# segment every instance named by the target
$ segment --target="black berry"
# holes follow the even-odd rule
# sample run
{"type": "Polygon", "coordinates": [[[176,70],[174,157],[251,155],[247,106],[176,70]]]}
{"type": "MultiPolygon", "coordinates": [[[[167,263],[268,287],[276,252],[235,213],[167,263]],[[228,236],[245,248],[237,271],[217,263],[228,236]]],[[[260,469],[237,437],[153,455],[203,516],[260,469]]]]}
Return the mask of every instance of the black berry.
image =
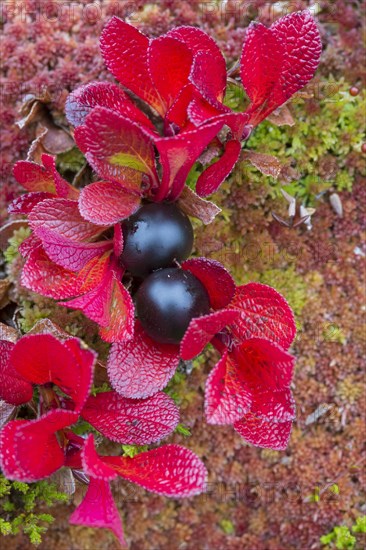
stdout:
{"type": "Polygon", "coordinates": [[[133,215],[123,223],[124,250],[121,256],[121,261],[128,271],[137,277],[144,277],[156,269],[172,266],[174,260],[182,261],[190,255],[193,244],[193,229],[189,218],[175,205],[171,203],[152,203],[143,206],[133,215]]]}
{"type": "Polygon", "coordinates": [[[205,288],[199,280],[191,273],[179,268],[168,268],[154,272],[144,280],[136,294],[136,310],[140,321],[147,334],[153,339],[161,343],[178,344],[181,340],[192,318],[201,316],[209,313],[210,307],[209,297],[205,288]]]}

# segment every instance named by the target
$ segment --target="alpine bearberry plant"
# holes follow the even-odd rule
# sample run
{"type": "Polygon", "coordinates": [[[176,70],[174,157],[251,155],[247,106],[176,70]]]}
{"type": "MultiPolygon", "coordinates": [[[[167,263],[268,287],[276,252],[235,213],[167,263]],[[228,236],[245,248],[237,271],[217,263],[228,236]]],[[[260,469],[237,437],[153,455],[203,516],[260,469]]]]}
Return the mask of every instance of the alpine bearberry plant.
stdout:
{"type": "Polygon", "coordinates": [[[238,161],[242,148],[256,126],[311,80],[319,62],[321,45],[317,25],[307,11],[284,16],[269,28],[255,23],[248,28],[238,70],[250,103],[245,112],[235,112],[224,103],[228,76],[225,60],[215,42],[197,27],[178,27],[152,40],[116,16],[106,25],[101,38],[101,49],[106,65],[121,85],[97,81],[71,92],[65,109],[76,143],[97,177],[80,189],[68,183],[57,170],[55,158],[44,153],[40,165],[28,159],[15,164],[14,177],[28,191],[10,204],[9,213],[25,217],[32,232],[18,248],[25,260],[20,277],[23,287],[81,312],[98,325],[101,339],[111,344],[107,365],[108,380],[113,390],[90,395],[96,354],[74,338],[58,339],[50,334],[24,336],[16,342],[1,341],[0,397],[15,408],[16,418],[6,423],[0,435],[0,456],[2,471],[7,478],[27,482],[44,479],[62,467],[90,482],[85,498],[70,518],[73,523],[110,528],[124,544],[122,525],[108,483],[118,475],[152,491],[169,496],[190,496],[204,490],[206,471],[201,461],[191,451],[176,445],[166,445],[131,456],[101,456],[94,447],[95,430],[111,441],[128,445],[149,445],[166,437],[178,426],[178,408],[163,391],[180,363],[197,357],[210,342],[221,358],[207,379],[205,395],[205,414],[208,424],[232,425],[245,440],[260,447],[281,450],[287,446],[296,410],[290,388],[295,361],[288,351],[295,336],[294,316],[285,299],[272,288],[255,282],[238,287],[223,265],[207,258],[190,258],[194,234],[189,215],[209,224],[220,210],[204,198],[217,190],[238,161]],[[192,170],[199,173],[194,192],[186,183],[192,170]],[[81,436],[77,427],[82,420],[90,426],[81,436]]]}

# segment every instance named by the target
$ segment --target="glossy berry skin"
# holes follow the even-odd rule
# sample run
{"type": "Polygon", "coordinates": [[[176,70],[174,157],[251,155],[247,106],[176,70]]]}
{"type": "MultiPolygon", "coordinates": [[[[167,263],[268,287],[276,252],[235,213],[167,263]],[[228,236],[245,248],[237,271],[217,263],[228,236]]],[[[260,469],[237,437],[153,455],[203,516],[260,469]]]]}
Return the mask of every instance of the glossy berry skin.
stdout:
{"type": "Polygon", "coordinates": [[[152,273],[141,285],[136,295],[136,309],[138,317],[146,333],[157,342],[171,344],[179,344],[192,318],[208,314],[210,309],[210,302],[206,289],[202,284],[191,272],[178,268],[167,268],[152,273]]]}
{"type": "Polygon", "coordinates": [[[182,261],[190,255],[193,244],[193,229],[189,218],[175,205],[171,203],[151,203],[143,206],[133,215],[123,223],[124,250],[121,256],[121,262],[133,276],[144,277],[156,269],[172,266],[174,260],[182,261]]]}

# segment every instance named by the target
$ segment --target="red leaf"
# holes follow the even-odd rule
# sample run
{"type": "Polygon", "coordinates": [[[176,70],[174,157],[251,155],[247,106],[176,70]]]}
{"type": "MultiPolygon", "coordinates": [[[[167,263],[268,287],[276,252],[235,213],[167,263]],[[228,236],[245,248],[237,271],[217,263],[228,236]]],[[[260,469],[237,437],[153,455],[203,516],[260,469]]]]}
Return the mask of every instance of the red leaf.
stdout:
{"type": "MultiPolygon", "coordinates": [[[[94,321],[99,325],[107,327],[110,321],[111,311],[111,304],[113,288],[113,275],[108,268],[107,262],[103,264],[104,269],[102,279],[94,281],[89,290],[85,294],[67,302],[60,304],[66,307],[79,310],[83,312],[85,316],[94,321]]],[[[85,267],[87,268],[89,264],[85,267]]]]}
{"type": "Polygon", "coordinates": [[[84,268],[88,262],[95,258],[103,256],[107,251],[111,250],[113,243],[107,240],[94,243],[80,243],[64,237],[54,231],[40,227],[37,232],[38,237],[42,240],[43,248],[50,259],[60,266],[71,271],[78,271],[84,268]]]}
{"type": "Polygon", "coordinates": [[[102,54],[105,62],[108,68],[116,79],[120,81],[122,85],[129,89],[142,99],[155,108],[160,114],[164,114],[159,95],[155,89],[147,65],[147,53],[149,45],[149,39],[143,34],[132,26],[126,23],[117,17],[113,17],[106,26],[101,36],[100,42],[102,54]]]}
{"type": "Polygon", "coordinates": [[[264,448],[269,448],[273,450],[285,450],[288,444],[292,426],[292,422],[268,422],[262,419],[258,418],[253,414],[249,413],[241,420],[235,423],[234,426],[235,430],[248,442],[256,446],[264,448]]]}
{"type": "Polygon", "coordinates": [[[71,239],[77,242],[94,238],[102,232],[103,228],[90,223],[83,218],[79,211],[77,201],[72,201],[67,199],[57,198],[44,200],[33,209],[28,218],[30,225],[37,235],[38,229],[49,229],[58,233],[64,237],[71,239]]]}
{"type": "Polygon", "coordinates": [[[53,175],[51,171],[40,165],[29,161],[18,161],[14,166],[13,170],[15,179],[28,191],[33,192],[45,192],[54,195],[56,194],[56,190],[53,175]]]}
{"type": "Polygon", "coordinates": [[[220,185],[228,176],[233,169],[237,161],[238,161],[241,150],[241,145],[239,141],[235,140],[232,140],[227,142],[224,153],[219,159],[208,167],[204,171],[198,178],[196,186],[196,191],[199,196],[206,196],[210,195],[216,191],[220,185]]]}
{"type": "Polygon", "coordinates": [[[42,192],[31,192],[22,195],[18,197],[13,201],[12,201],[8,207],[8,212],[11,214],[29,214],[36,205],[46,199],[52,198],[55,196],[50,193],[42,192]]]}
{"type": "Polygon", "coordinates": [[[164,388],[174,373],[179,363],[179,350],[178,346],[158,343],[152,340],[143,330],[140,324],[136,322],[134,339],[121,343],[114,344],[111,349],[107,366],[109,378],[112,386],[120,395],[130,398],[145,398],[150,396],[164,388]]]}
{"type": "Polygon", "coordinates": [[[95,356],[93,352],[81,348],[78,339],[71,339],[62,343],[50,334],[36,334],[22,337],[15,345],[10,357],[11,366],[25,380],[31,383],[41,385],[52,383],[56,385],[73,400],[77,408],[82,406],[86,399],[91,386],[95,356]]]}
{"type": "Polygon", "coordinates": [[[238,308],[241,312],[240,318],[234,323],[231,330],[236,337],[242,341],[251,337],[265,338],[270,340],[276,342],[284,348],[288,349],[294,339],[296,332],[296,328],[293,314],[286,300],[276,291],[269,286],[258,283],[249,283],[249,284],[237,287],[235,296],[230,305],[230,308],[238,308]]]}
{"type": "Polygon", "coordinates": [[[107,326],[103,326],[100,330],[100,334],[101,338],[108,342],[123,342],[132,338],[134,331],[134,305],[131,296],[125,287],[118,279],[114,278],[113,280],[111,300],[109,308],[110,316],[109,321],[107,326]]]}
{"type": "Polygon", "coordinates": [[[205,411],[207,422],[211,424],[231,424],[242,418],[250,409],[252,398],[251,393],[248,387],[245,383],[245,374],[238,369],[238,365],[226,351],[220,360],[211,372],[206,382],[205,397],[205,411]]]}
{"type": "Polygon", "coordinates": [[[26,288],[44,296],[56,299],[63,299],[78,295],[81,283],[74,273],[59,266],[50,260],[42,248],[38,247],[31,252],[23,268],[21,276],[21,284],[26,288]]]}
{"type": "Polygon", "coordinates": [[[67,118],[70,124],[76,127],[84,124],[86,117],[94,107],[101,106],[112,110],[135,122],[140,124],[153,131],[154,131],[154,126],[145,114],[138,108],[124,91],[116,85],[110,82],[94,82],[80,87],[69,95],[67,100],[65,109],[67,118]]]}
{"type": "Polygon", "coordinates": [[[78,200],[79,191],[71,185],[64,179],[61,176],[57,170],[56,165],[56,157],[51,155],[43,154],[42,159],[43,164],[48,171],[52,173],[55,185],[56,195],[62,198],[66,198],[72,200],[78,200]]]}
{"type": "Polygon", "coordinates": [[[229,304],[233,297],[235,292],[235,282],[227,270],[217,261],[201,257],[203,258],[194,258],[186,260],[182,265],[182,268],[189,271],[199,279],[206,289],[209,295],[211,306],[215,309],[220,309],[225,307],[229,304]]]}
{"type": "Polygon", "coordinates": [[[53,410],[36,420],[17,420],[9,422],[0,433],[0,464],[3,474],[9,479],[27,482],[33,482],[47,477],[64,465],[64,454],[56,437],[55,432],[76,422],[78,417],[77,413],[61,410],[53,410]]]}
{"type": "Polygon", "coordinates": [[[98,454],[95,449],[94,436],[90,433],[86,438],[85,442],[83,446],[81,455],[82,459],[82,466],[84,473],[92,478],[98,479],[102,479],[106,481],[111,481],[117,477],[117,473],[109,466],[103,462],[101,458],[98,454]]]}
{"type": "Polygon", "coordinates": [[[9,361],[11,354],[15,344],[9,341],[1,340],[0,343],[0,398],[12,405],[18,405],[26,403],[32,399],[33,391],[32,384],[29,384],[17,371],[9,361]]]}
{"type": "Polygon", "coordinates": [[[238,317],[238,311],[226,309],[201,317],[192,319],[184,336],[180,345],[180,354],[182,359],[187,361],[192,359],[201,353],[206,345],[212,340],[212,338],[224,328],[232,323],[238,317]]]}
{"type": "Polygon", "coordinates": [[[42,242],[34,233],[30,233],[32,234],[28,237],[19,245],[18,250],[23,257],[27,258],[31,252],[37,248],[42,246],[42,242]]]}
{"type": "Polygon", "coordinates": [[[182,89],[188,82],[188,78],[190,74],[193,58],[192,54],[185,44],[180,41],[168,36],[162,36],[151,41],[148,51],[148,64],[151,77],[157,91],[162,99],[164,112],[166,112],[173,103],[182,89]]]}
{"type": "Polygon", "coordinates": [[[150,137],[136,124],[130,120],[114,112],[102,107],[96,107],[88,115],[83,126],[76,128],[75,133],[75,139],[79,147],[86,155],[88,161],[101,178],[118,182],[128,191],[139,195],[143,175],[148,176],[152,183],[157,181],[157,176],[155,168],[155,157],[153,143],[150,137]]]}
{"type": "Polygon", "coordinates": [[[168,32],[166,36],[175,38],[185,43],[194,55],[194,65],[191,72],[190,79],[192,82],[207,99],[215,103],[215,100],[222,101],[225,93],[226,83],[226,65],[225,60],[220,50],[214,40],[202,30],[196,27],[188,26],[182,26],[173,29],[168,32]]]}
{"type": "Polygon", "coordinates": [[[140,197],[125,190],[118,183],[112,182],[104,182],[100,181],[88,185],[82,189],[79,201],[79,209],[82,216],[87,220],[98,225],[104,225],[108,226],[116,223],[132,215],[140,207],[140,197]]]}
{"type": "Polygon", "coordinates": [[[158,441],[168,436],[175,428],[179,421],[179,411],[173,400],[166,393],[160,392],[145,400],[127,399],[112,391],[100,393],[95,396],[90,396],[81,414],[83,418],[110,440],[125,444],[132,444],[143,445],[158,441]]]}
{"type": "Polygon", "coordinates": [[[138,454],[134,458],[122,457],[103,457],[105,463],[114,468],[121,477],[137,484],[152,492],[171,497],[186,497],[195,495],[204,491],[206,483],[207,472],[205,467],[201,460],[191,451],[183,447],[176,445],[165,445],[161,447],[138,454]]]}
{"type": "Polygon", "coordinates": [[[163,171],[162,181],[156,199],[158,201],[168,197],[172,200],[177,199],[181,193],[190,170],[208,144],[214,139],[217,133],[221,128],[223,123],[220,122],[212,124],[208,124],[195,130],[166,138],[159,138],[154,141],[160,155],[160,161],[163,171]]]}
{"type": "Polygon", "coordinates": [[[247,30],[246,37],[241,58],[241,78],[245,89],[253,104],[249,109],[252,124],[257,124],[273,111],[284,103],[311,80],[318,66],[321,53],[321,42],[319,32],[315,21],[308,10],[287,15],[276,22],[268,29],[259,23],[252,23],[247,30]]]}
{"type": "Polygon", "coordinates": [[[71,524],[81,525],[95,528],[100,527],[109,529],[117,538],[123,547],[127,546],[124,536],[122,522],[111,491],[108,482],[101,480],[91,478],[86,495],[81,503],[74,511],[69,520],[71,524]]]}
{"type": "Polygon", "coordinates": [[[185,186],[179,198],[178,204],[181,209],[188,215],[199,219],[206,225],[210,224],[214,219],[222,210],[215,204],[213,202],[207,201],[198,196],[196,193],[187,186],[185,186]]]}
{"type": "Polygon", "coordinates": [[[254,393],[252,406],[250,411],[256,416],[270,422],[284,422],[294,420],[295,416],[295,404],[290,388],[284,388],[280,390],[266,390],[254,393]]]}
{"type": "Polygon", "coordinates": [[[230,355],[231,360],[235,362],[245,378],[245,382],[253,393],[263,392],[263,390],[269,391],[280,390],[289,387],[292,379],[294,367],[294,357],[271,341],[259,338],[252,338],[247,340],[235,347],[230,355]]]}

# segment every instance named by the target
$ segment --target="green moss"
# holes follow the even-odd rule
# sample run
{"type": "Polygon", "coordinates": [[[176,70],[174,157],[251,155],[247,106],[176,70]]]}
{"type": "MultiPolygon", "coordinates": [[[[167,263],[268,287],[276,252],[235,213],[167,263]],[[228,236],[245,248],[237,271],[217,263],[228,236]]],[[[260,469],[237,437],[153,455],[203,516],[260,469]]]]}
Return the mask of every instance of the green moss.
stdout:
{"type": "Polygon", "coordinates": [[[45,308],[40,308],[35,304],[29,301],[25,301],[22,303],[22,307],[20,311],[19,324],[23,332],[29,332],[38,321],[49,317],[51,313],[51,309],[45,308]]]}
{"type": "Polygon", "coordinates": [[[76,146],[70,150],[63,153],[57,155],[57,159],[56,164],[59,171],[64,175],[70,172],[76,173],[82,168],[86,161],[83,155],[80,150],[76,146]]]}
{"type": "MultiPolygon", "coordinates": [[[[350,153],[360,153],[363,139],[364,114],[366,107],[366,91],[353,98],[348,92],[349,84],[342,80],[337,86],[338,90],[334,95],[306,102],[299,97],[290,105],[296,125],[278,127],[267,121],[263,122],[253,133],[246,146],[250,149],[274,155],[284,164],[295,158],[300,178],[283,187],[291,194],[303,199],[307,203],[313,203],[315,195],[327,189],[333,188],[342,191],[351,189],[355,169],[346,165],[350,153]],[[320,167],[326,158],[334,158],[335,171],[320,167]]],[[[249,168],[247,173],[252,181],[259,181],[268,185],[272,196],[278,196],[282,185],[273,178],[265,176],[255,169],[249,168]]],[[[332,80],[328,80],[328,87],[332,86],[332,80]]]]}
{"type": "Polygon", "coordinates": [[[123,455],[124,456],[132,458],[140,453],[144,452],[148,450],[148,446],[147,445],[143,446],[133,445],[122,445],[123,455]]]}
{"type": "Polygon", "coordinates": [[[14,231],[13,236],[8,240],[9,246],[4,252],[4,257],[6,262],[10,264],[16,259],[18,258],[19,254],[19,247],[25,239],[29,237],[31,233],[31,229],[28,227],[22,227],[14,231]]]}
{"type": "Polygon", "coordinates": [[[231,520],[226,519],[222,519],[219,524],[223,532],[228,535],[232,535],[235,533],[235,529],[233,524],[231,520]]]}
{"type": "Polygon", "coordinates": [[[42,541],[42,535],[46,532],[49,525],[54,521],[54,517],[48,513],[38,512],[40,506],[44,505],[50,507],[57,503],[68,501],[68,495],[59,492],[54,484],[47,481],[42,481],[31,484],[15,481],[9,481],[4,476],[0,476],[0,533],[4,536],[11,535],[15,535],[22,532],[28,536],[31,543],[38,546],[42,541]]]}

